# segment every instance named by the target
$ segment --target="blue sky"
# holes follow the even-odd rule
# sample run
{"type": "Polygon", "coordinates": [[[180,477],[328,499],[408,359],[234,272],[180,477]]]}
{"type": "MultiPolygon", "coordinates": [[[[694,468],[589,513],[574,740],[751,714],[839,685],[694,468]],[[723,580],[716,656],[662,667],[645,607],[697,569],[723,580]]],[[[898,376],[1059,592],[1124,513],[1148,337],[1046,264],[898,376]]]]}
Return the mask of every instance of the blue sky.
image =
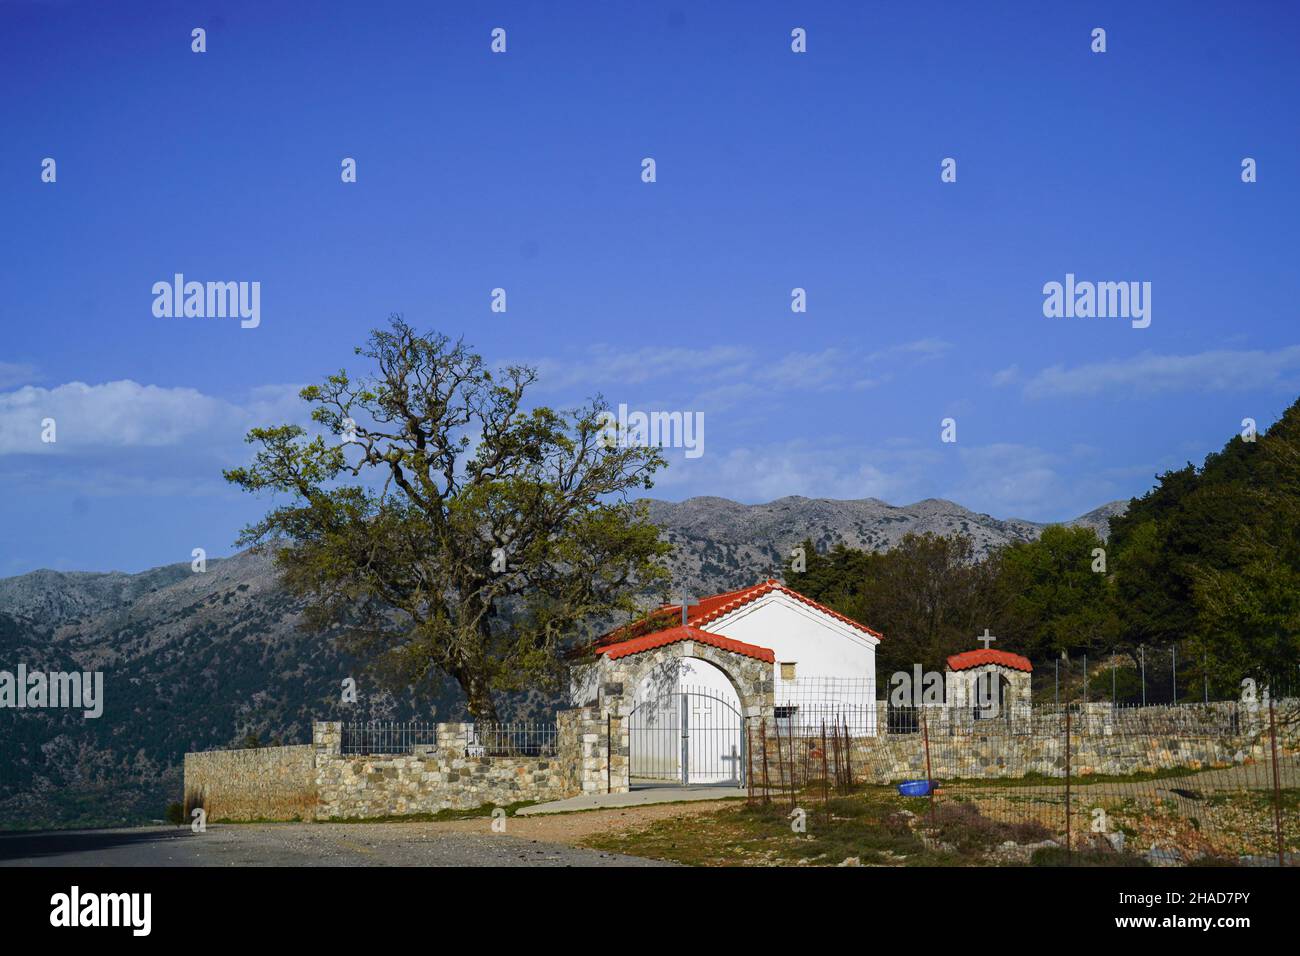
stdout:
{"type": "Polygon", "coordinates": [[[302,418],[296,388],[355,362],[350,350],[391,313],[468,340],[492,362],[527,361],[543,372],[536,401],[567,405],[598,391],[633,408],[702,411],[706,454],[692,461],[675,451],[653,494],[674,500],[705,493],[755,502],[790,494],[909,502],[936,495],[1000,516],[1055,521],[1148,489],[1156,473],[1217,449],[1249,415],[1266,428],[1300,393],[1300,337],[1295,334],[1300,165],[1300,18],[1293,4],[1117,3],[712,3],[17,3],[0,4],[0,231],[0,575],[40,568],[133,570],[186,559],[195,546],[220,556],[268,503],[223,486],[220,469],[245,460],[247,427],[302,418]],[[233,320],[155,318],[151,285],[180,272],[190,279],[261,282],[261,326],[244,330],[233,320]],[[1042,285],[1065,277],[1152,283],[1152,321],[1044,318],[1042,285]],[[807,29],[808,53],[790,52],[791,28],[807,29]],[[507,289],[508,313],[489,311],[492,288],[507,289]],[[340,182],[341,158],[357,159],[358,182],[340,182]],[[507,29],[507,53],[489,52],[492,28],[507,29]],[[1242,158],[1258,160],[1258,183],[1241,183],[1242,158]],[[807,289],[808,312],[791,313],[791,288],[807,289]],[[58,442],[41,444],[39,421],[57,420],[58,442]],[[957,419],[958,442],[940,442],[940,420],[957,419]],[[190,52],[193,27],[207,28],[207,53],[190,52]],[[1092,28],[1107,29],[1107,53],[1090,52],[1092,28]],[[57,160],[57,183],[40,182],[42,158],[57,160]],[[944,157],[957,159],[957,183],[939,181],[944,157]],[[657,160],[657,183],[640,181],[642,158],[657,160]]]}

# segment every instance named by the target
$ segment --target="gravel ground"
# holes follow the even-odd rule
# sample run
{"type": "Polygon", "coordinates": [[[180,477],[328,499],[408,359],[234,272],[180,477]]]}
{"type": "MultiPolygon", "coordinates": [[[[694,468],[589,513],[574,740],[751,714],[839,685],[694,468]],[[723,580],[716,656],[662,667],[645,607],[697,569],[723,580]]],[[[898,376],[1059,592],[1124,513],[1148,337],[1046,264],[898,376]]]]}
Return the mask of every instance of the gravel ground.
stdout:
{"type": "Polygon", "coordinates": [[[600,811],[505,819],[505,833],[493,833],[489,817],[436,823],[320,824],[212,824],[205,834],[193,834],[186,828],[150,827],[109,830],[58,831],[0,837],[0,866],[594,866],[667,866],[658,861],[591,850],[571,845],[592,834],[677,816],[717,810],[717,802],[680,805],[665,804],[600,811]]]}
{"type": "MultiPolygon", "coordinates": [[[[506,819],[506,833],[518,838],[570,844],[579,843],[593,834],[644,825],[664,819],[716,812],[735,803],[729,800],[670,804],[656,804],[603,810],[516,817],[506,819]]],[[[462,833],[481,833],[489,830],[490,821],[485,819],[466,820],[436,824],[440,828],[462,833]]]]}

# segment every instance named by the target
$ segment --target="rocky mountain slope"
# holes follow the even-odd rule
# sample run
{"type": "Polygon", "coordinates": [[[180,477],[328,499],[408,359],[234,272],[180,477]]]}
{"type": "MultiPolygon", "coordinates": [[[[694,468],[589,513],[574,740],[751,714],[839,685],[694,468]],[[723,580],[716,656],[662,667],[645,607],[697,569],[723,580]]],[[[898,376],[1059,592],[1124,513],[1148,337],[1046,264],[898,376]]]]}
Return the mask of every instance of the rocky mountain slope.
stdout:
{"type": "MultiPolygon", "coordinates": [[[[770,576],[779,576],[792,547],[810,538],[819,551],[841,543],[852,548],[880,551],[890,549],[907,533],[961,534],[971,538],[979,555],[1010,543],[1036,539],[1046,525],[1019,519],[1002,519],[970,511],[950,501],[932,498],[897,508],[877,499],[841,500],[786,497],[765,504],[744,505],[723,498],[699,497],[680,502],[649,501],[650,518],[665,530],[666,539],[675,546],[673,566],[675,587],[697,595],[745,586],[770,576]]],[[[1091,526],[1105,538],[1110,517],[1124,511],[1127,501],[1113,501],[1066,523],[1091,526]]]]}

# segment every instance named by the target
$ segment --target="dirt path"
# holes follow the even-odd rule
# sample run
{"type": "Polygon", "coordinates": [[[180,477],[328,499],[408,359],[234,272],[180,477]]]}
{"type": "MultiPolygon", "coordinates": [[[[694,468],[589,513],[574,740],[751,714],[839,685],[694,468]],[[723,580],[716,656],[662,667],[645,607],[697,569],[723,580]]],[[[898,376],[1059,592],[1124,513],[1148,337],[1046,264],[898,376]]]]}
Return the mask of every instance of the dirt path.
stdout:
{"type": "MultiPolygon", "coordinates": [[[[572,813],[511,817],[505,820],[505,833],[517,838],[573,845],[592,835],[641,826],[666,819],[710,813],[735,805],[735,801],[715,801],[690,803],[660,804],[572,813]]],[[[491,833],[492,820],[487,817],[436,823],[405,825],[434,827],[440,832],[491,833]]]]}

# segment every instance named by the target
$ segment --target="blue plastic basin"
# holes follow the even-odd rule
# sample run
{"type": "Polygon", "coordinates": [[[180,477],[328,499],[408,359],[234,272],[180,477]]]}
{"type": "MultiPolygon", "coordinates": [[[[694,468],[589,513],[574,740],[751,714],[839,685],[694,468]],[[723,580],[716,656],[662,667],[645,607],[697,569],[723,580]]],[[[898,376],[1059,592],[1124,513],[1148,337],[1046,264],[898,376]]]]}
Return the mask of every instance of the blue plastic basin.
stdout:
{"type": "Polygon", "coordinates": [[[898,790],[901,796],[926,796],[930,794],[932,786],[934,782],[927,780],[908,780],[898,785],[898,790]]]}

